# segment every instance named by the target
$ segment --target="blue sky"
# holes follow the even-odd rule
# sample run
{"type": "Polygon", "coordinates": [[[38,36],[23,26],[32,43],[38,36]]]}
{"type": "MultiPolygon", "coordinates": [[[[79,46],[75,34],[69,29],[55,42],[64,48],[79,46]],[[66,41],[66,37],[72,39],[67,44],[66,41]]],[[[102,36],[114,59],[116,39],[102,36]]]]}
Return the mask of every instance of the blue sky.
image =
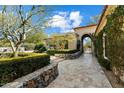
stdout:
{"type": "MultiPolygon", "coordinates": [[[[52,6],[46,6],[46,7],[48,14],[44,13],[45,17],[49,19],[48,22],[48,28],[45,28],[45,34],[46,32],[49,36],[50,35],[54,33],[64,33],[73,31],[72,28],[80,26],[84,26],[87,25],[90,20],[91,15],[92,16],[99,15],[102,13],[104,6],[100,5],[56,5],[52,6]]],[[[30,11],[31,6],[24,6],[25,11],[26,13],[29,9],[30,11]]],[[[33,21],[35,21],[39,19],[37,15],[36,17],[33,18],[33,21]]],[[[1,7],[0,5],[0,9],[1,11],[1,7]]]]}
{"type": "Polygon", "coordinates": [[[93,16],[101,14],[103,10],[104,6],[100,5],[61,5],[61,6],[59,5],[57,6],[53,6],[52,10],[52,14],[49,15],[51,16],[47,16],[51,18],[50,23],[49,29],[48,27],[45,32],[50,35],[54,33],[63,33],[72,31],[72,28],[80,26],[84,26],[87,25],[90,20],[90,17],[93,16]]]}

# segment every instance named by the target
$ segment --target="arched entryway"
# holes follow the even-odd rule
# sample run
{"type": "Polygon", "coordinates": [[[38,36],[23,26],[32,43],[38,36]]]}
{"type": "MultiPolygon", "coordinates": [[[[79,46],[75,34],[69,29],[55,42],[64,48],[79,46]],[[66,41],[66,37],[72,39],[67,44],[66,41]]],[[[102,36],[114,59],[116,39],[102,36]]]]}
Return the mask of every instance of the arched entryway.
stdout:
{"type": "Polygon", "coordinates": [[[81,39],[81,49],[83,53],[93,53],[94,48],[93,43],[93,41],[91,35],[87,34],[84,34],[81,39]]]}

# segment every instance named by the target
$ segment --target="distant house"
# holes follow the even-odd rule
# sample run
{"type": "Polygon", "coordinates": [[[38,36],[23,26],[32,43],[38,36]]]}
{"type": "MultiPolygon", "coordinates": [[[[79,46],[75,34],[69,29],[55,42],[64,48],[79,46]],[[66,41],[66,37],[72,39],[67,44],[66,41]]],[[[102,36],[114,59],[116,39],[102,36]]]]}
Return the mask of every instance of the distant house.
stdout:
{"type": "Polygon", "coordinates": [[[76,49],[76,45],[77,41],[76,34],[72,32],[70,33],[66,33],[52,36],[49,38],[44,39],[45,43],[45,46],[49,49],[76,49]]]}
{"type": "MultiPolygon", "coordinates": [[[[93,25],[82,26],[74,28],[75,35],[76,33],[78,37],[79,42],[80,40],[80,45],[81,46],[77,45],[77,48],[83,51],[84,50],[83,47],[83,41],[85,37],[89,37],[91,40],[91,41],[94,39],[92,37],[95,32],[97,25],[98,24],[91,24],[93,25]],[[79,47],[78,48],[78,46],[79,46],[79,47]]],[[[92,43],[91,47],[93,53],[94,50],[94,47],[93,42],[90,43],[92,43]]]]}
{"type": "Polygon", "coordinates": [[[92,25],[84,26],[73,28],[74,32],[66,33],[58,35],[52,36],[49,38],[44,39],[45,43],[45,46],[49,49],[57,49],[55,48],[59,49],[63,49],[66,47],[61,48],[63,47],[57,47],[60,45],[57,45],[57,39],[58,41],[63,40],[64,41],[65,39],[68,43],[68,49],[82,49],[82,44],[81,46],[83,38],[86,36],[87,38],[87,36],[91,37],[92,34],[95,33],[95,32],[97,25],[95,24],[92,25]]]}

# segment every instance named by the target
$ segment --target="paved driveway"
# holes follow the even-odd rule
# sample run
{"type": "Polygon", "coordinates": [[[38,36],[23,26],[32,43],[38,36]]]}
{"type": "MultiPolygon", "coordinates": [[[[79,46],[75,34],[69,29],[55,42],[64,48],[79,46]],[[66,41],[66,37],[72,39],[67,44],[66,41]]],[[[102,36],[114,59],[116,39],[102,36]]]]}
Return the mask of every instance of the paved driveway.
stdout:
{"type": "Polygon", "coordinates": [[[103,71],[101,68],[101,67],[98,63],[96,58],[94,58],[96,57],[91,55],[93,54],[83,54],[83,55],[76,59],[72,60],[64,60],[64,61],[59,63],[58,67],[59,71],[59,76],[47,87],[50,88],[90,88],[88,87],[94,88],[94,87],[98,88],[103,87],[110,88],[111,86],[111,85],[108,80],[103,71]]]}

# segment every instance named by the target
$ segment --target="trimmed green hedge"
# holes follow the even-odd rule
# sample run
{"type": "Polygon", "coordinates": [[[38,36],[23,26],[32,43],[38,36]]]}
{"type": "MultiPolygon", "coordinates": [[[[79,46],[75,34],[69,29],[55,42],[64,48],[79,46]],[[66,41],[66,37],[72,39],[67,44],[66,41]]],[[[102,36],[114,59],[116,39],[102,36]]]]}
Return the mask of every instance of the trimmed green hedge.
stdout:
{"type": "Polygon", "coordinates": [[[0,86],[1,86],[18,78],[28,74],[47,65],[50,64],[50,56],[48,54],[44,53],[40,54],[41,53],[26,53],[22,55],[26,55],[28,56],[13,58],[4,58],[0,59],[0,86]]]}
{"type": "Polygon", "coordinates": [[[124,71],[124,43],[123,44],[124,40],[124,28],[123,30],[124,26],[124,6],[117,6],[112,12],[112,13],[106,16],[107,20],[107,22],[103,29],[102,30],[98,35],[96,38],[95,47],[96,54],[99,60],[99,62],[101,58],[101,63],[104,67],[109,68],[107,67],[112,67],[109,69],[113,69],[114,66],[114,70],[116,67],[116,73],[115,71],[116,75],[118,71],[118,76],[122,76],[122,75],[124,71]],[[105,41],[105,49],[106,57],[110,60],[107,62],[103,62],[107,60],[103,59],[103,33],[106,34],[105,41]]]}
{"type": "Polygon", "coordinates": [[[98,57],[98,61],[100,65],[108,70],[111,70],[111,66],[110,61],[107,61],[109,60],[102,58],[104,57],[98,57]]]}
{"type": "MultiPolygon", "coordinates": [[[[14,56],[12,52],[8,52],[10,53],[0,53],[0,58],[5,58],[3,59],[8,58],[12,58],[14,56]]],[[[18,56],[20,57],[24,57],[30,55],[35,53],[27,53],[19,52],[18,56]]]]}
{"type": "Polygon", "coordinates": [[[76,50],[65,49],[61,49],[63,50],[48,50],[47,53],[51,55],[58,54],[70,54],[78,52],[79,50],[74,49],[76,50]]]}
{"type": "Polygon", "coordinates": [[[34,52],[38,53],[42,53],[46,51],[47,50],[45,46],[43,45],[45,44],[39,43],[35,45],[34,52]]]}
{"type": "Polygon", "coordinates": [[[106,55],[110,61],[111,67],[113,71],[117,78],[118,76],[120,80],[124,81],[123,77],[124,73],[124,50],[123,52],[124,48],[124,5],[120,5],[116,7],[115,10],[113,10],[111,14],[107,16],[107,22],[103,29],[103,33],[107,34],[106,35],[106,54],[108,55],[106,55]]]}

